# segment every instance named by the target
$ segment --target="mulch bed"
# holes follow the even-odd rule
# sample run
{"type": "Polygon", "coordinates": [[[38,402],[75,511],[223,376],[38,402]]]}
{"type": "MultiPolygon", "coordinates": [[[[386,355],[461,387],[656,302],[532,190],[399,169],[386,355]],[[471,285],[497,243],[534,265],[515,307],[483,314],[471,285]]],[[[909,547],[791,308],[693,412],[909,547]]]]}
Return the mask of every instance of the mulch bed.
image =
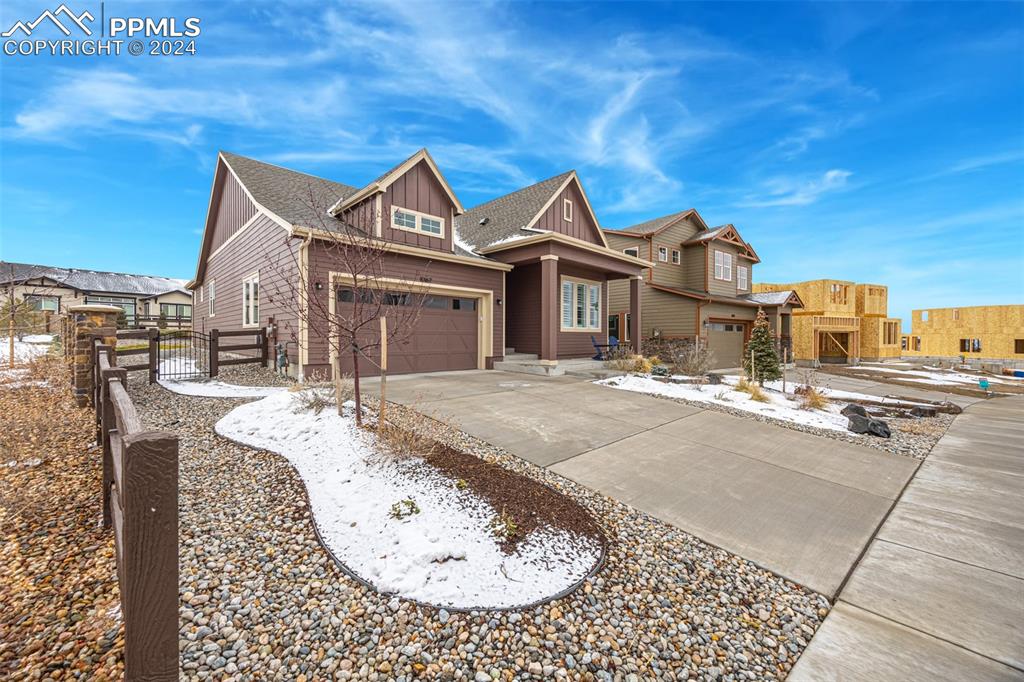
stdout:
{"type": "Polygon", "coordinates": [[[603,534],[593,519],[577,502],[545,485],[475,456],[458,451],[448,446],[440,445],[424,456],[425,461],[453,481],[465,481],[467,488],[500,512],[509,514],[515,521],[516,532],[501,541],[502,550],[507,553],[513,553],[517,545],[535,530],[545,527],[561,529],[591,538],[604,545],[605,541],[603,534]]]}
{"type": "Polygon", "coordinates": [[[101,457],[94,445],[92,409],[78,409],[71,395],[67,371],[59,359],[37,362],[28,379],[49,381],[48,386],[0,387],[0,413],[4,416],[0,435],[0,563],[4,567],[0,575],[0,679],[120,679],[123,674],[123,643],[112,533],[100,527],[101,457]]]}

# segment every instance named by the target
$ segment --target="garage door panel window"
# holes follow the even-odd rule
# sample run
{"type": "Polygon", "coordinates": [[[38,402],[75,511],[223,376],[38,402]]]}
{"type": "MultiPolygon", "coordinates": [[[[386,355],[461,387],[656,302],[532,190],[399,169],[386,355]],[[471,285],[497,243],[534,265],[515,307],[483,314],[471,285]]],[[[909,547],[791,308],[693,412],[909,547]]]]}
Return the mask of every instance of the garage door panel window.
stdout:
{"type": "Polygon", "coordinates": [[[563,278],[561,286],[561,326],[563,331],[601,331],[601,284],[594,282],[563,278]]]}

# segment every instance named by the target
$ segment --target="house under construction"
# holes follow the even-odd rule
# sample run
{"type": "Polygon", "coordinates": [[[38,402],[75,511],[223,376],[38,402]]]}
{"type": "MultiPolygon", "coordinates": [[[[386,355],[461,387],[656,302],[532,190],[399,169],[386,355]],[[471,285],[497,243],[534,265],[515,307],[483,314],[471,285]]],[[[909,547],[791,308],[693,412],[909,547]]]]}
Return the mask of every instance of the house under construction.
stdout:
{"type": "Polygon", "coordinates": [[[804,304],[804,308],[794,310],[792,316],[792,334],[793,356],[797,364],[816,367],[822,364],[855,364],[861,360],[874,360],[900,357],[901,332],[899,319],[887,317],[887,287],[875,284],[859,284],[846,280],[820,279],[795,283],[757,283],[753,285],[754,292],[795,291],[804,304]]]}

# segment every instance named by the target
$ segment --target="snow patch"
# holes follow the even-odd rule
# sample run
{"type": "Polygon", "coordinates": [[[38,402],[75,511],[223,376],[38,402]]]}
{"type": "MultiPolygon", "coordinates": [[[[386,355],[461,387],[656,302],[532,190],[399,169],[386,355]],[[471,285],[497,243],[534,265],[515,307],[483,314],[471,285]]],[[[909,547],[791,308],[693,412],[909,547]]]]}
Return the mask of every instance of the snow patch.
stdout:
{"type": "Polygon", "coordinates": [[[487,526],[497,511],[469,490],[461,490],[420,458],[394,458],[379,454],[374,433],[356,428],[349,409],[344,417],[329,409],[318,414],[297,408],[294,394],[284,392],[235,408],[215,425],[217,433],[250,446],[280,453],[292,463],[307,486],[314,519],[324,543],[348,568],[380,590],[440,606],[459,608],[500,608],[527,604],[554,596],[583,580],[600,558],[600,545],[593,540],[561,529],[544,528],[529,535],[512,554],[504,554],[487,526]],[[390,513],[392,505],[408,499],[413,500],[420,511],[397,520],[390,513]]]}
{"type": "Polygon", "coordinates": [[[166,378],[158,378],[158,384],[171,391],[182,395],[206,397],[229,398],[263,397],[286,391],[288,387],[261,387],[230,384],[214,379],[195,378],[191,379],[178,379],[168,375],[187,373],[196,371],[195,361],[191,358],[185,357],[174,357],[160,362],[158,375],[166,378]]]}
{"type": "MultiPolygon", "coordinates": [[[[47,353],[54,337],[50,335],[28,335],[21,339],[14,339],[14,364],[25,364],[47,353]]],[[[0,337],[0,364],[8,364],[10,360],[10,337],[0,337]]]]}

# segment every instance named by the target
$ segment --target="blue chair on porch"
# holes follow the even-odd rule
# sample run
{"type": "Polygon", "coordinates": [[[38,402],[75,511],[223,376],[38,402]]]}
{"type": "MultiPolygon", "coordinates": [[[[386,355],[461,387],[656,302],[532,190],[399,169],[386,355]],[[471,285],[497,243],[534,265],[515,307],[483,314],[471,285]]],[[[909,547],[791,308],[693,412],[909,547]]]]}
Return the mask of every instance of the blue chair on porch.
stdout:
{"type": "Polygon", "coordinates": [[[591,341],[596,353],[592,360],[602,361],[607,359],[609,353],[615,350],[619,345],[619,340],[613,336],[609,336],[609,344],[598,344],[594,335],[591,335],[591,341]]]}

